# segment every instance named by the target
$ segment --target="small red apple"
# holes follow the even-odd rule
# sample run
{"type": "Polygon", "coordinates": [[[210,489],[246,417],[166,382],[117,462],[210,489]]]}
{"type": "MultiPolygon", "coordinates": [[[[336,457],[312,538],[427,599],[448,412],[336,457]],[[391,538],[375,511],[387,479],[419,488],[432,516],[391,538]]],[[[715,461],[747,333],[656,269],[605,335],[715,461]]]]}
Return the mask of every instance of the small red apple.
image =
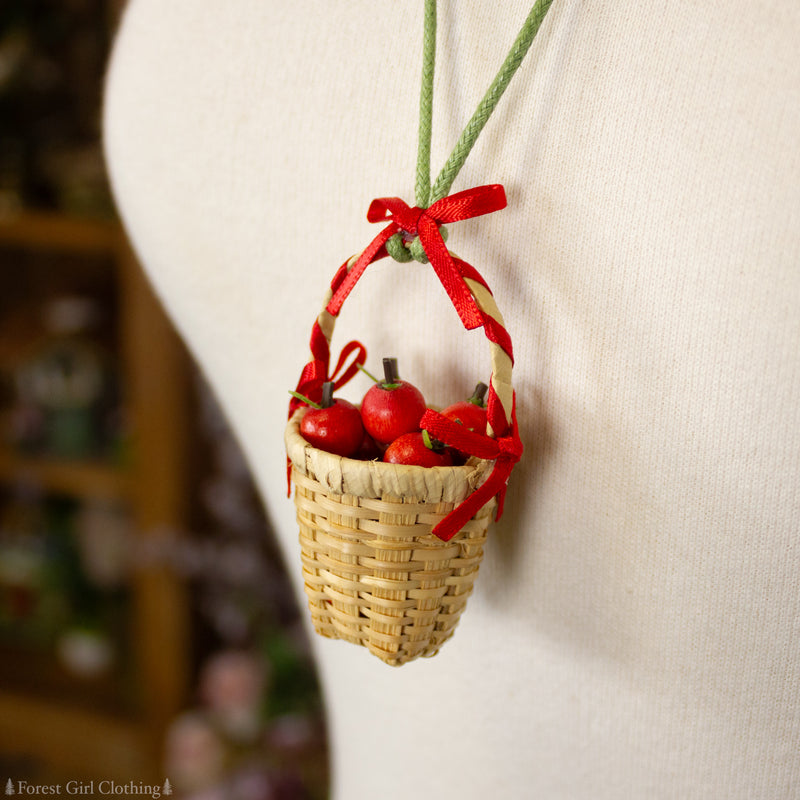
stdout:
{"type": "Polygon", "coordinates": [[[314,447],[339,456],[350,457],[359,449],[364,438],[364,430],[359,409],[351,403],[343,399],[332,397],[333,382],[326,382],[323,386],[322,402],[318,404],[301,395],[292,393],[310,407],[300,422],[300,432],[304,439],[314,447]]]}
{"type": "Polygon", "coordinates": [[[451,466],[453,462],[449,451],[430,438],[425,430],[403,434],[389,445],[384,454],[383,460],[388,463],[414,465],[423,467],[444,466],[451,466]]]}
{"type": "Polygon", "coordinates": [[[442,415],[465,426],[468,430],[479,433],[485,433],[487,425],[486,409],[483,403],[483,399],[488,389],[487,385],[481,382],[477,384],[472,396],[468,400],[456,402],[443,410],[442,415]]]}
{"type": "Polygon", "coordinates": [[[368,390],[362,401],[361,414],[364,427],[377,443],[389,444],[404,434],[419,430],[419,422],[426,409],[426,402],[421,392],[414,385],[399,379],[396,358],[383,358],[385,378],[368,390]]]}
{"type": "Polygon", "coordinates": [[[352,457],[361,460],[381,460],[384,448],[376,442],[368,433],[365,432],[361,443],[357,450],[353,453],[352,457]]]}

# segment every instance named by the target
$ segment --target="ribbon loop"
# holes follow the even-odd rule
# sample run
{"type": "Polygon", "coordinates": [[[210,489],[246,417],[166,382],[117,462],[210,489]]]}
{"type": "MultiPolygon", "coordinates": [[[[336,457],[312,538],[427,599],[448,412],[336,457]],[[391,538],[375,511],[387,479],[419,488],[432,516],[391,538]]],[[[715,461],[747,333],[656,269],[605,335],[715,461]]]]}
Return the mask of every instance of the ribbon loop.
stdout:
{"type": "MultiPolygon", "coordinates": [[[[342,349],[335,368],[330,375],[328,369],[327,351],[324,357],[317,357],[305,365],[295,391],[316,402],[321,401],[323,384],[327,381],[332,381],[337,390],[346,384],[357,374],[359,365],[365,364],[367,352],[365,346],[357,340],[352,340],[342,349]],[[347,358],[354,353],[356,353],[350,364],[346,366],[347,358]]],[[[298,398],[293,397],[289,405],[289,417],[302,404],[298,398]]]]}
{"type": "Polygon", "coordinates": [[[363,366],[366,360],[367,352],[365,346],[357,340],[354,340],[345,345],[341,352],[335,368],[327,380],[334,381],[334,388],[337,390],[348,383],[358,372],[359,366],[363,366]],[[354,353],[356,353],[350,364],[345,368],[347,358],[354,353]]]}
{"type": "Polygon", "coordinates": [[[444,197],[432,205],[425,213],[435,219],[441,224],[471,218],[500,210],[506,207],[507,203],[504,187],[499,184],[491,184],[463,191],[444,197]]]}
{"type": "Polygon", "coordinates": [[[410,208],[401,198],[391,197],[387,198],[379,198],[372,201],[367,213],[368,222],[375,223],[389,220],[397,224],[398,228],[411,236],[416,235],[419,217],[424,213],[424,209],[415,206],[410,208]]]}

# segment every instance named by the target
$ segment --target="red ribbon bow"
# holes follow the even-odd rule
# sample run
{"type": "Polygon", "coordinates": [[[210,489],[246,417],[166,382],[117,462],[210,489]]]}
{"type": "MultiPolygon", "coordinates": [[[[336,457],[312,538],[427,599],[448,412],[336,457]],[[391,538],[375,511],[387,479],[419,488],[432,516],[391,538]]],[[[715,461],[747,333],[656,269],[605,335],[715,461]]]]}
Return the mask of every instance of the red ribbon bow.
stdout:
{"type": "Polygon", "coordinates": [[[391,221],[361,254],[337,289],[327,307],[330,314],[337,315],[344,301],[369,264],[386,255],[385,245],[389,238],[400,231],[409,237],[418,236],[428,259],[451,300],[465,328],[473,329],[483,325],[483,319],[467,286],[459,266],[447,249],[439,229],[441,225],[490,213],[504,208],[508,202],[502,185],[495,184],[472,188],[441,199],[426,209],[411,207],[400,198],[393,197],[374,199],[368,210],[367,219],[371,222],[391,221]]]}
{"type": "Polygon", "coordinates": [[[466,525],[479,509],[497,495],[498,501],[497,520],[502,514],[507,483],[514,466],[521,458],[523,446],[519,436],[515,409],[512,413],[512,423],[509,434],[496,438],[470,431],[464,426],[428,408],[420,422],[421,428],[427,430],[430,436],[460,451],[482,459],[496,461],[489,478],[432,529],[433,534],[447,542],[466,525]]]}
{"type": "MultiPolygon", "coordinates": [[[[297,385],[296,391],[315,402],[319,402],[322,395],[322,386],[327,381],[334,381],[334,389],[338,389],[351,380],[358,371],[359,365],[365,364],[367,351],[363,344],[354,339],[344,347],[341,352],[335,368],[330,375],[327,374],[328,366],[328,353],[327,342],[324,346],[324,352],[317,356],[304,367],[297,385]],[[350,364],[345,367],[347,359],[352,353],[356,353],[350,364]]],[[[302,404],[300,400],[293,397],[289,405],[289,418],[295,410],[302,404]]]]}

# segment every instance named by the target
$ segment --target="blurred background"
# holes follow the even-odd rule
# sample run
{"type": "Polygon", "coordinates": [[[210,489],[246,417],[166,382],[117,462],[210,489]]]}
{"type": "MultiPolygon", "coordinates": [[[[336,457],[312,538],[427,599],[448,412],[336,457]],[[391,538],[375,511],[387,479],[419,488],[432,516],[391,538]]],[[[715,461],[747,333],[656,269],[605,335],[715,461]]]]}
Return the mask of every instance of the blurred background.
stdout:
{"type": "Polygon", "coordinates": [[[151,785],[179,797],[233,800],[320,799],[327,796],[327,753],[321,698],[299,616],[268,523],[239,450],[213,398],[150,292],[117,221],[104,170],[100,140],[102,82],[113,34],[124,2],[108,0],[0,0],[0,787],[20,793],[20,781],[43,785],[70,782],[87,797],[102,779],[139,788],[151,785]]]}

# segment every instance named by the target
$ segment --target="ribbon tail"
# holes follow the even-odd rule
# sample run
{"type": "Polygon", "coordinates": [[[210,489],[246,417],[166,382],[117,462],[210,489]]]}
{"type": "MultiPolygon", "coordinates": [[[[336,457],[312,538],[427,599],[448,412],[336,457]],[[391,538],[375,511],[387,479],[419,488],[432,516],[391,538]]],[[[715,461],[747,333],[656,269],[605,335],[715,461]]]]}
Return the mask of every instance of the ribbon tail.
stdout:
{"type": "Polygon", "coordinates": [[[513,467],[512,463],[505,461],[498,461],[488,479],[433,528],[432,533],[443,541],[450,541],[472,518],[483,506],[499,493],[503,492],[513,467]]]}
{"type": "Polygon", "coordinates": [[[471,431],[463,425],[443,416],[441,413],[429,408],[424,413],[420,421],[420,428],[426,430],[434,438],[458,450],[488,461],[496,460],[500,455],[500,451],[497,441],[484,434],[471,431]]]}
{"type": "Polygon", "coordinates": [[[465,328],[471,330],[480,327],[483,323],[483,318],[473,297],[466,284],[460,271],[443,240],[435,220],[431,218],[422,218],[420,222],[419,236],[425,252],[432,266],[449,297],[465,328]]]}
{"type": "Polygon", "coordinates": [[[387,227],[383,229],[360,255],[345,277],[337,287],[326,308],[331,315],[337,316],[345,300],[360,278],[367,266],[381,256],[381,252],[387,240],[398,231],[399,227],[395,222],[391,222],[387,227]]]}

